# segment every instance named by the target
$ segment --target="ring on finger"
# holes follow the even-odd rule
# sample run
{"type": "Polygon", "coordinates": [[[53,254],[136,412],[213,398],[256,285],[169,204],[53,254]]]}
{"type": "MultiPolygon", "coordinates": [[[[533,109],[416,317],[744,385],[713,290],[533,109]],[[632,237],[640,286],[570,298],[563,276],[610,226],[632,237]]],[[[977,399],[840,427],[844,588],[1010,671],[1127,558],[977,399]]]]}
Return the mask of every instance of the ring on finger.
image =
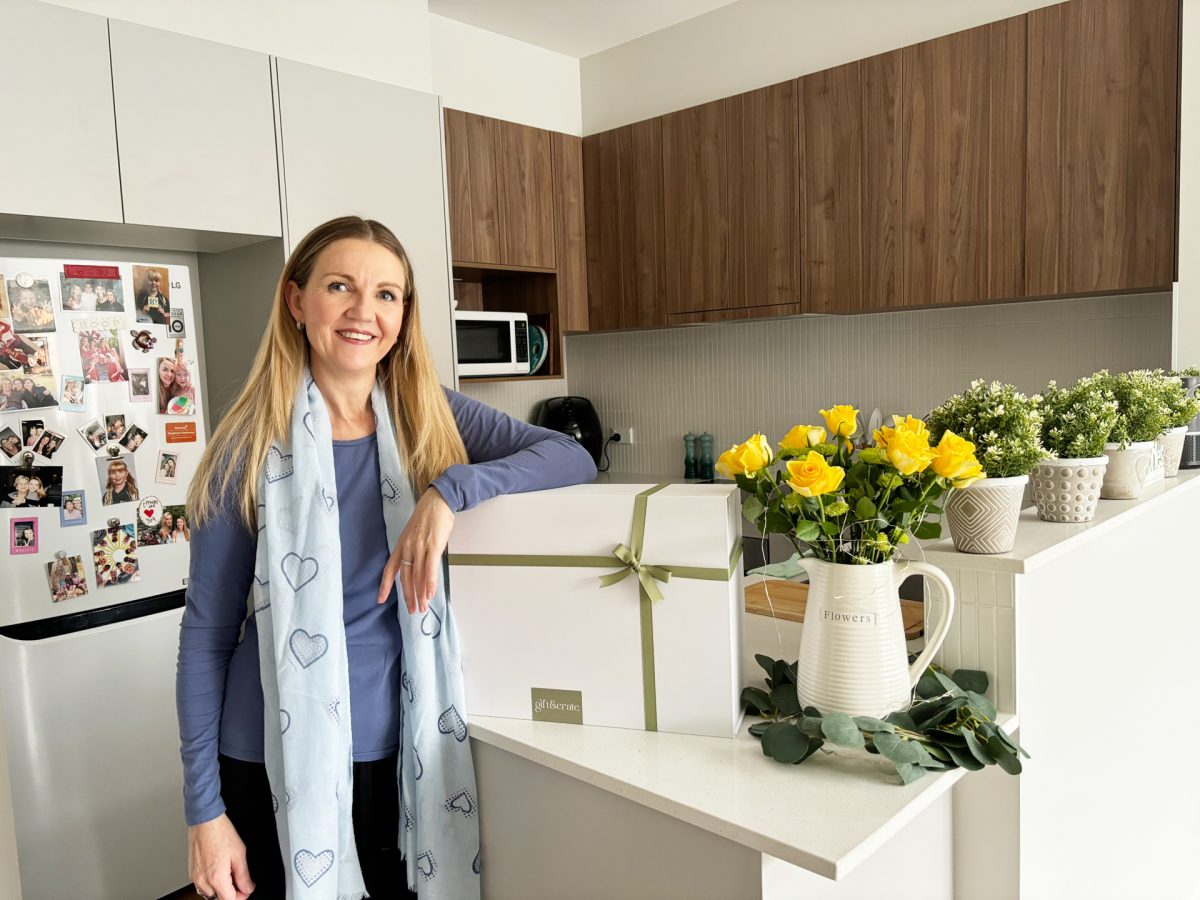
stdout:
{"type": "Polygon", "coordinates": [[[410,567],[414,565],[413,561],[409,560],[401,559],[400,562],[401,565],[410,567]]]}

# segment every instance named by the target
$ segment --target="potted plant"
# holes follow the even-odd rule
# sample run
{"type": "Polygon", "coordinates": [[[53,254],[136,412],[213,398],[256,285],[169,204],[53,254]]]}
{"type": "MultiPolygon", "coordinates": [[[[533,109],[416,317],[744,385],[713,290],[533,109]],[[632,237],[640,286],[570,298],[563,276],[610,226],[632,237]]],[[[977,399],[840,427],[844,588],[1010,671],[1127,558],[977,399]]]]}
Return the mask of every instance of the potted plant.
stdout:
{"type": "Polygon", "coordinates": [[[809,576],[810,585],[797,674],[799,704],[847,714],[879,716],[906,706],[918,677],[945,637],[953,610],[953,587],[940,569],[919,562],[894,562],[897,550],[912,539],[938,537],[941,526],[926,520],[946,492],[983,476],[971,444],[948,431],[936,447],[930,445],[926,426],[920,419],[895,417],[894,427],[880,429],[877,447],[855,450],[852,440],[857,430],[857,411],[846,405],[822,411],[826,427],[799,425],[787,433],[776,454],[761,433],[721,455],[716,468],[748,492],[742,512],[764,532],[784,535],[798,551],[789,561],[756,570],[775,577],[809,576]],[[898,596],[899,582],[912,573],[924,574],[941,584],[945,600],[940,624],[927,632],[926,646],[918,661],[909,666],[898,596]]]}
{"type": "Polygon", "coordinates": [[[1003,553],[1013,548],[1024,492],[1031,470],[1047,455],[1040,442],[1042,420],[1039,406],[1041,397],[1023,395],[1013,385],[975,380],[966,391],[949,398],[931,412],[927,418],[932,442],[940,441],[943,434],[950,432],[972,442],[986,477],[947,497],[945,513],[954,545],[959,551],[973,553],[1003,553]]]}
{"type": "Polygon", "coordinates": [[[1186,437],[1192,422],[1200,415],[1200,389],[1195,386],[1200,381],[1200,377],[1177,373],[1166,373],[1158,369],[1154,373],[1160,390],[1160,398],[1166,412],[1167,422],[1165,429],[1155,440],[1163,456],[1164,476],[1169,478],[1178,476],[1186,437]]]}
{"type": "Polygon", "coordinates": [[[1136,370],[1113,376],[1104,370],[1096,374],[1111,391],[1118,404],[1118,417],[1104,452],[1109,458],[1101,493],[1101,499],[1137,499],[1146,486],[1162,479],[1163,475],[1162,455],[1155,441],[1168,422],[1155,375],[1147,370],[1136,370]]]}
{"type": "Polygon", "coordinates": [[[1118,404],[1105,380],[1093,374],[1066,388],[1061,388],[1052,380],[1042,394],[1042,444],[1052,456],[1037,465],[1031,474],[1031,494],[1040,518],[1049,522],[1070,523],[1090,522],[1094,517],[1109,460],[1105,448],[1118,417],[1118,404]]]}

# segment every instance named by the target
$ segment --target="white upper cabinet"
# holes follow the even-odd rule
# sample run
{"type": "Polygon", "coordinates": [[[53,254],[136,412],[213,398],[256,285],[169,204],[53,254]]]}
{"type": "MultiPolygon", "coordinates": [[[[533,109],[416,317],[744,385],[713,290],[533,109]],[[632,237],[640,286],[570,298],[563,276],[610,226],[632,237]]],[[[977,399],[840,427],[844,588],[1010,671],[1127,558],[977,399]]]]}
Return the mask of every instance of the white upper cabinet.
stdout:
{"type": "Polygon", "coordinates": [[[269,56],[118,20],[110,20],[111,56],[125,222],[133,224],[273,236],[282,234],[269,56]]]}
{"type": "Polygon", "coordinates": [[[455,385],[440,102],[436,96],[278,58],[278,93],[289,252],[312,228],[332,218],[350,214],[378,220],[395,232],[413,264],[423,326],[443,385],[455,385]]]}
{"type": "Polygon", "coordinates": [[[5,125],[0,147],[0,213],[117,222],[123,220],[113,119],[113,102],[106,18],[30,0],[3,0],[0,4],[0,35],[3,39],[0,111],[5,125]]]}

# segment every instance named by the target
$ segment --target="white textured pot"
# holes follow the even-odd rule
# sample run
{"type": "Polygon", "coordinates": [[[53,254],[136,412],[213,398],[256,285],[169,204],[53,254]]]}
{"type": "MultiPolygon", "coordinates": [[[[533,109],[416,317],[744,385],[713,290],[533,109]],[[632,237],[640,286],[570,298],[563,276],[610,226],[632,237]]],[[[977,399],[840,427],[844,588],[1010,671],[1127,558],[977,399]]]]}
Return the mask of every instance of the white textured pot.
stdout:
{"type": "Polygon", "coordinates": [[[836,564],[809,558],[800,560],[810,582],[797,666],[797,694],[802,706],[814,706],[823,713],[841,712],[851,716],[882,716],[908,706],[914,686],[945,639],[955,608],[953,587],[943,570],[922,562],[891,562],[869,565],[836,564]],[[910,574],[922,574],[940,584],[943,597],[941,622],[926,630],[926,646],[916,661],[909,665],[898,588],[910,574]]]}
{"type": "Polygon", "coordinates": [[[1169,478],[1178,477],[1188,425],[1178,427],[1170,429],[1162,433],[1155,441],[1163,455],[1164,477],[1169,478]]]}
{"type": "Polygon", "coordinates": [[[1013,548],[1025,485],[1030,480],[1028,475],[1003,478],[988,478],[977,481],[965,488],[950,490],[944,505],[945,515],[955,548],[961,552],[987,554],[1008,552],[1013,548]]]}
{"type": "Polygon", "coordinates": [[[1119,444],[1113,443],[1105,444],[1105,454],[1110,460],[1105,472],[1101,495],[1101,499],[1113,499],[1126,500],[1140,497],[1146,485],[1151,483],[1152,472],[1155,468],[1156,446],[1154,441],[1131,442],[1123,450],[1119,444]]]}
{"type": "Polygon", "coordinates": [[[1108,455],[1090,458],[1052,458],[1039,463],[1030,475],[1032,496],[1039,518],[1046,521],[1062,523],[1085,523],[1093,519],[1099,501],[1106,468],[1109,462],[1108,455]]]}

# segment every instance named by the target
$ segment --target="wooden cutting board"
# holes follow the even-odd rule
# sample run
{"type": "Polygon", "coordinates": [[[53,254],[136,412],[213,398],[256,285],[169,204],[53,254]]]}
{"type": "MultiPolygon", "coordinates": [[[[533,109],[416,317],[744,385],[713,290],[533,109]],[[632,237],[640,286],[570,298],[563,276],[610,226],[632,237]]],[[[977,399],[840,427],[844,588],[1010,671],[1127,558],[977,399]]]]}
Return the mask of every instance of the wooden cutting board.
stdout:
{"type": "MultiPolygon", "coordinates": [[[[767,580],[749,585],[745,590],[745,607],[747,612],[759,615],[774,616],[780,619],[803,623],[808,593],[808,584],[784,580],[767,580]]],[[[907,641],[923,636],[923,604],[917,601],[901,599],[901,608],[907,641]]]]}

